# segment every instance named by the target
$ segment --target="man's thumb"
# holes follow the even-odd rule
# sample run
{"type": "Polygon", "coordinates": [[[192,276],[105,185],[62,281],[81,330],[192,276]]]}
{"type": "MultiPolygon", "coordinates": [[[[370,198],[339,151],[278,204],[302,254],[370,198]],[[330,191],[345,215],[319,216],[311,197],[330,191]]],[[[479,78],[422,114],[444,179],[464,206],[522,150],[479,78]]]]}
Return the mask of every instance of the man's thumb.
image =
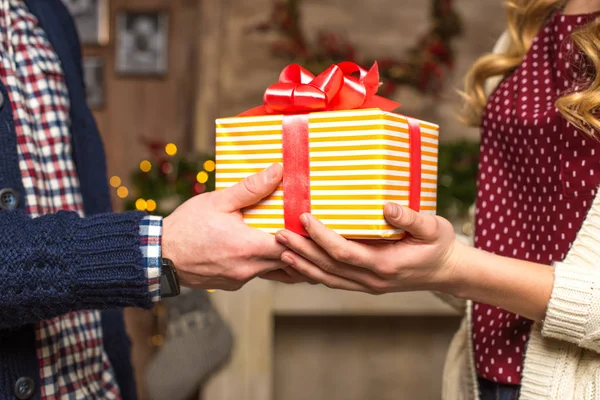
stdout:
{"type": "Polygon", "coordinates": [[[254,204],[260,201],[275,191],[281,182],[283,173],[283,167],[279,164],[274,164],[265,170],[248,177],[229,188],[221,191],[224,201],[224,205],[228,211],[236,211],[254,204]]]}

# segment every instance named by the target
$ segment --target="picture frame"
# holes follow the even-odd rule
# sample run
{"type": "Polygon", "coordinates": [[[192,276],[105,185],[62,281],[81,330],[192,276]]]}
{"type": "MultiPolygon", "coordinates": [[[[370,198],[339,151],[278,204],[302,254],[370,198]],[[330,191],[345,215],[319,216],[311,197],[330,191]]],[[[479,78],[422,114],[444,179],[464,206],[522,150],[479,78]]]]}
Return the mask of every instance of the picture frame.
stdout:
{"type": "Polygon", "coordinates": [[[169,15],[167,11],[121,11],[117,15],[115,34],[116,43],[115,68],[118,75],[154,77],[161,77],[166,75],[168,71],[168,63],[169,15]]]}
{"type": "Polygon", "coordinates": [[[62,0],[74,19],[80,39],[82,45],[103,46],[109,43],[110,22],[109,21],[109,0],[62,0]]]}
{"type": "Polygon", "coordinates": [[[83,60],[83,64],[84,80],[86,88],[86,100],[89,107],[93,110],[97,110],[101,109],[105,106],[106,98],[106,70],[106,64],[104,58],[97,56],[86,56],[83,60]]]}

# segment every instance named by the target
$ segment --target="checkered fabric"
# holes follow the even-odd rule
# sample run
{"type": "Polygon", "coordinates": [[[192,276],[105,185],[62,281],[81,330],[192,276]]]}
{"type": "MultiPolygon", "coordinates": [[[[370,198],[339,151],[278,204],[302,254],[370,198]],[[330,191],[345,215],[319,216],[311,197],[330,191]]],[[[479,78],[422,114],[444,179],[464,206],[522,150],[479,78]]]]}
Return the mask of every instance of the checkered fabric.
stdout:
{"type": "Polygon", "coordinates": [[[161,265],[160,266],[161,255],[162,218],[154,216],[146,216],[140,223],[140,245],[146,265],[146,272],[148,280],[150,294],[154,303],[160,301],[160,279],[161,265]]]}
{"type": "MultiPolygon", "coordinates": [[[[59,59],[35,17],[31,14],[23,0],[0,0],[0,78],[7,88],[12,105],[17,138],[20,169],[25,190],[27,211],[34,217],[63,210],[77,211],[83,217],[83,206],[76,170],[72,159],[69,129],[69,96],[59,59]]],[[[100,311],[94,310],[69,313],[38,324],[36,331],[36,346],[40,369],[42,399],[119,399],[120,395],[113,371],[103,347],[100,311]]],[[[140,225],[141,240],[140,247],[145,257],[150,296],[157,302],[159,295],[161,218],[147,216],[140,225]]]]}

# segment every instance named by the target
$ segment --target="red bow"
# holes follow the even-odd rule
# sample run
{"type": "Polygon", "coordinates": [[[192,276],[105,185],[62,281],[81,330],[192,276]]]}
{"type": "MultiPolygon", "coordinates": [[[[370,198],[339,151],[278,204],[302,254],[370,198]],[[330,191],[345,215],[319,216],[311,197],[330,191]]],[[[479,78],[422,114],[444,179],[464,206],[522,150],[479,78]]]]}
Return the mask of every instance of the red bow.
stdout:
{"type": "Polygon", "coordinates": [[[244,112],[238,116],[247,116],[273,114],[297,114],[324,111],[377,108],[386,111],[391,111],[399,107],[400,103],[375,95],[380,85],[378,67],[376,62],[368,71],[351,62],[343,62],[331,66],[316,77],[303,67],[297,64],[292,64],[284,68],[280,74],[279,81],[266,89],[263,100],[265,105],[253,108],[244,112]]]}

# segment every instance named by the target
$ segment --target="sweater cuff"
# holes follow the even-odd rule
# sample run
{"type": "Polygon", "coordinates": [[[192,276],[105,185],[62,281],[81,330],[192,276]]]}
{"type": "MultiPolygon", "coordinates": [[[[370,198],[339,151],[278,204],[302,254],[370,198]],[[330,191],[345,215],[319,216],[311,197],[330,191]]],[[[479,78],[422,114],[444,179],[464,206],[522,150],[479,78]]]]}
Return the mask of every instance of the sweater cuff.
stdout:
{"type": "Polygon", "coordinates": [[[148,285],[148,289],[152,302],[156,302],[160,301],[160,286],[161,264],[161,250],[162,228],[162,217],[156,216],[146,216],[140,222],[140,249],[142,252],[143,261],[148,285]]]}
{"type": "Polygon", "coordinates": [[[600,313],[595,309],[600,302],[600,247],[597,242],[600,237],[600,191],[594,200],[581,228],[567,256],[563,262],[555,263],[555,280],[551,297],[548,306],[542,332],[545,336],[568,341],[582,345],[590,339],[590,334],[596,332],[600,326],[600,313]]]}
{"type": "Polygon", "coordinates": [[[140,222],[146,214],[135,212],[119,214],[105,214],[79,219],[71,228],[71,236],[72,243],[68,244],[72,251],[67,255],[68,260],[67,265],[77,266],[75,270],[70,273],[70,290],[75,299],[87,299],[86,304],[96,304],[98,308],[105,308],[131,306],[148,308],[153,305],[148,286],[147,270],[140,247],[140,222]]]}
{"type": "Polygon", "coordinates": [[[590,309],[594,295],[594,283],[600,276],[590,267],[579,265],[573,265],[565,263],[555,263],[555,279],[552,293],[547,309],[542,332],[544,336],[579,344],[586,334],[586,326],[588,322],[590,309]]]}

